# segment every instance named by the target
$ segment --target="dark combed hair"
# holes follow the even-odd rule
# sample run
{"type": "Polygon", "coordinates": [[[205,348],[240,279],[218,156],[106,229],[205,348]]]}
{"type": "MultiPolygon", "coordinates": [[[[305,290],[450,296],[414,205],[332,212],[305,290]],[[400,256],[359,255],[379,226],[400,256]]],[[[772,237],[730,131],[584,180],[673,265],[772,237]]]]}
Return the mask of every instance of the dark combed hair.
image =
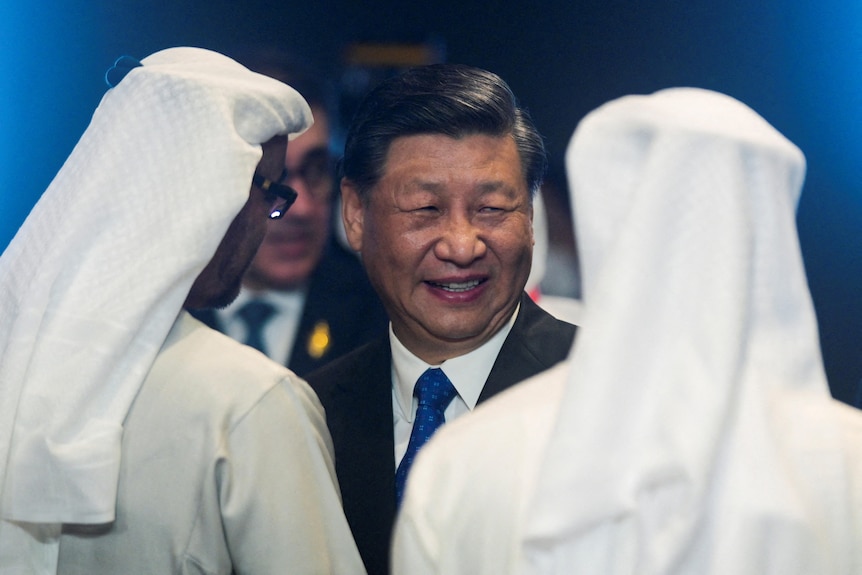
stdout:
{"type": "Polygon", "coordinates": [[[423,134],[438,134],[456,138],[477,134],[496,136],[511,135],[516,143],[525,180],[532,196],[538,191],[546,170],[547,158],[543,141],[526,111],[520,107],[508,85],[496,74],[473,67],[456,64],[435,64],[411,69],[400,75],[385,80],[365,96],[358,108],[347,133],[344,154],[339,173],[353,182],[364,198],[382,177],[389,146],[398,137],[423,134]]]}

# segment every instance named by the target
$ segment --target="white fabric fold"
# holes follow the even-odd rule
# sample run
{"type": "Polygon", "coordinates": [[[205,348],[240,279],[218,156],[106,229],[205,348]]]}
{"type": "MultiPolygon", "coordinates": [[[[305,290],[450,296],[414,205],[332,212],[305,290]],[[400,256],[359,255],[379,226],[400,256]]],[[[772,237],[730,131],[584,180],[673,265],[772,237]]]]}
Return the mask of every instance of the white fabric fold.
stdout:
{"type": "Polygon", "coordinates": [[[589,114],[578,127],[567,154],[584,279],[585,325],[575,343],[569,383],[534,493],[525,529],[522,572],[558,572],[563,565],[581,565],[596,573],[851,573],[854,568],[853,535],[861,525],[845,508],[859,496],[858,476],[851,471],[860,449],[846,442],[845,433],[862,440],[859,416],[830,398],[820,355],[817,325],[795,229],[795,209],[806,170],[802,153],[751,109],[727,96],[698,89],[673,89],[646,96],[631,96],[614,101],[589,114]]]}
{"type": "Polygon", "coordinates": [[[2,519],[29,522],[99,523],[113,520],[123,419],[185,299],[193,281],[212,256],[228,226],[248,197],[251,178],[261,156],[260,144],[279,134],[299,134],[312,123],[309,105],[292,88],[249,70],[222,55],[196,48],[173,48],[151,55],[106,94],[76,147],[0,259],[0,486],[2,519]]]}

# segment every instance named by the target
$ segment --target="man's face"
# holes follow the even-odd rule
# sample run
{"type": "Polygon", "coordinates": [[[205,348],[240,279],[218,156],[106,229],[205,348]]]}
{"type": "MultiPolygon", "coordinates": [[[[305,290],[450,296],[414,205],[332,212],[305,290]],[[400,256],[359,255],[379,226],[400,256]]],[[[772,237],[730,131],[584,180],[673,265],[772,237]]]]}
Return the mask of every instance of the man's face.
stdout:
{"type": "MultiPolygon", "coordinates": [[[[183,306],[189,309],[219,308],[226,306],[235,299],[239,292],[243,275],[251,262],[265,234],[273,199],[258,187],[252,186],[246,204],[233,220],[213,257],[196,279],[183,306]]],[[[278,181],[284,169],[284,161],[287,143],[286,137],[281,136],[273,139],[263,145],[263,155],[255,172],[273,181],[278,181]]]]}
{"type": "Polygon", "coordinates": [[[283,219],[270,221],[266,236],[244,279],[245,285],[251,289],[262,290],[268,289],[285,290],[296,288],[305,282],[314,270],[322,256],[328,238],[333,180],[330,168],[328,147],[329,139],[328,121],[324,111],[316,107],[312,109],[315,122],[309,130],[290,142],[286,155],[286,166],[289,176],[285,183],[298,191],[298,197],[283,219]]]}
{"type": "Polygon", "coordinates": [[[363,203],[350,180],[342,181],[343,214],[351,247],[361,251],[362,259],[371,280],[387,308],[396,335],[405,346],[425,361],[432,364],[473,351],[494,335],[511,317],[529,275],[532,255],[532,205],[513,138],[476,135],[455,139],[441,135],[426,134],[398,138],[390,145],[383,176],[363,203]]]}

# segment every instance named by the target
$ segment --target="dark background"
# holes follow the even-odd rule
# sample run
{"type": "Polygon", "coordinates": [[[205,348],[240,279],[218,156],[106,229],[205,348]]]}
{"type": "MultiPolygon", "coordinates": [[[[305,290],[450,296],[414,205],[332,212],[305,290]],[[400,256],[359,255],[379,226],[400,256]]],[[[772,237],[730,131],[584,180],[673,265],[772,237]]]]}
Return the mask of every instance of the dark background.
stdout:
{"type": "Polygon", "coordinates": [[[588,111],[613,97],[683,85],[697,86],[726,92],[750,105],[798,145],[808,158],[808,177],[798,213],[800,237],[821,330],[824,357],[834,396],[853,403],[862,371],[862,249],[862,196],[856,175],[862,144],[862,6],[857,0],[749,0],[565,1],[503,2],[461,0],[453,3],[325,0],[308,2],[259,0],[159,1],[130,0],[61,2],[42,0],[20,3],[0,0],[0,159],[0,247],[4,247],[75,144],[105,90],[103,72],[121,53],[142,57],[161,48],[179,45],[199,46],[230,53],[251,43],[277,43],[314,61],[322,69],[338,78],[345,48],[355,42],[426,43],[445,48],[445,60],[470,64],[495,71],[508,81],[545,135],[552,158],[552,178],[563,179],[562,156],[576,122],[588,111]]]}

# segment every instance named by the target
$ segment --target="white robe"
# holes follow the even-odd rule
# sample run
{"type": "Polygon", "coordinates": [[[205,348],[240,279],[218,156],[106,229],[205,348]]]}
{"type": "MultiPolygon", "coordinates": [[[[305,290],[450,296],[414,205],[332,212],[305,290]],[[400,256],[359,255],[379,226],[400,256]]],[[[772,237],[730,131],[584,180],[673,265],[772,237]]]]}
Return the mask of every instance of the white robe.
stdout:
{"type": "Polygon", "coordinates": [[[430,459],[431,463],[413,466],[409,477],[408,493],[401,508],[393,543],[393,572],[398,574],[423,575],[439,574],[499,575],[511,572],[519,549],[519,539],[526,509],[526,495],[532,493],[559,404],[564,392],[566,378],[571,366],[567,360],[478,406],[473,413],[449,423],[438,431],[442,438],[425,446],[416,461],[430,459]],[[424,455],[426,449],[437,445],[430,456],[424,455]]]}
{"type": "Polygon", "coordinates": [[[60,541],[59,574],[73,575],[168,573],[251,574],[313,573],[363,573],[363,567],[341,507],[332,456],[332,447],[322,407],[307,384],[281,365],[207,327],[183,312],[169,335],[125,420],[116,520],[106,525],[66,526],[60,541]]]}

